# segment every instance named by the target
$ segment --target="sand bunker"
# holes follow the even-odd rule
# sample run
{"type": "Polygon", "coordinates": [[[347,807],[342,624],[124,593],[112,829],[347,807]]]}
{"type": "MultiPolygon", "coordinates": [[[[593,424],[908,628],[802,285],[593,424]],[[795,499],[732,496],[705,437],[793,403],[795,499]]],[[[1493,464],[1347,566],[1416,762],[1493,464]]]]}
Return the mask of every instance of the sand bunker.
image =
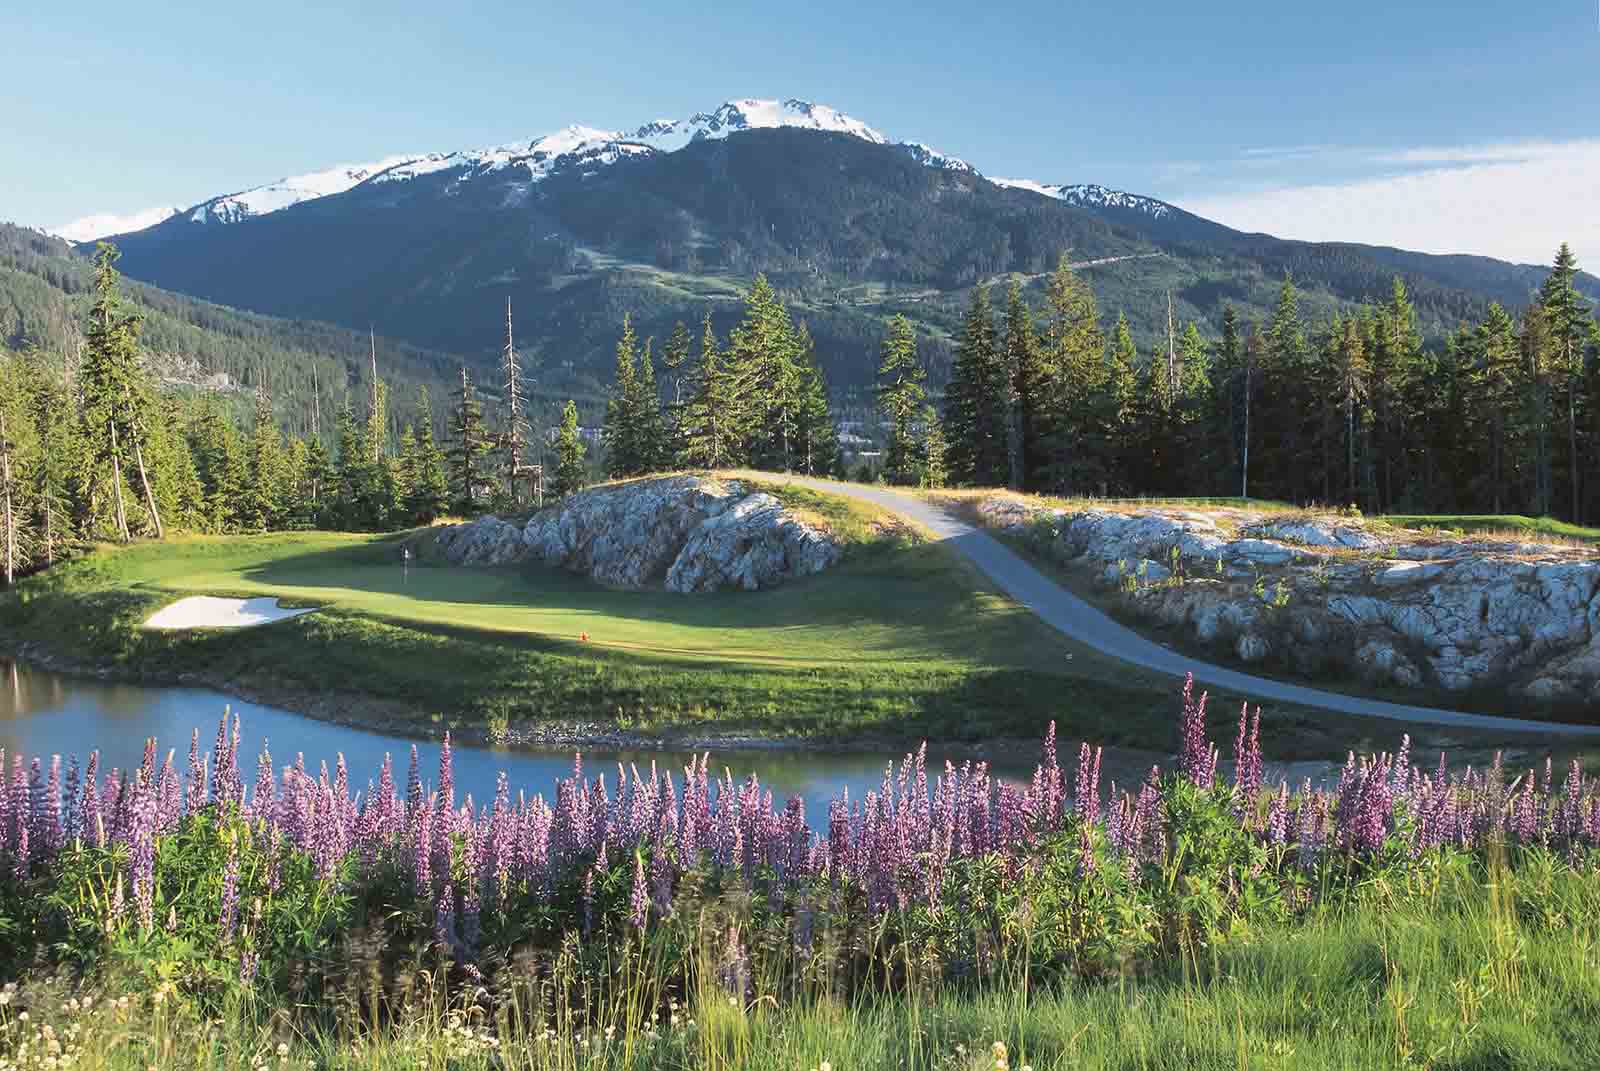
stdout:
{"type": "Polygon", "coordinates": [[[174,630],[197,628],[240,628],[256,626],[313,612],[312,608],[282,608],[276,598],[265,597],[246,599],[198,596],[184,598],[159,610],[144,623],[147,629],[174,630]]]}

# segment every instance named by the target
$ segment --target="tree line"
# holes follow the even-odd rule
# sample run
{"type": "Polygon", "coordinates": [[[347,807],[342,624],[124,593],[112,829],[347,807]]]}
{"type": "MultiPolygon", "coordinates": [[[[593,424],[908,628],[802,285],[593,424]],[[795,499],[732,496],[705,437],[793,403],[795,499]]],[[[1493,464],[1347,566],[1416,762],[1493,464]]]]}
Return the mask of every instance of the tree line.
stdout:
{"type": "Polygon", "coordinates": [[[823,474],[836,472],[840,459],[836,430],[829,408],[828,390],[807,326],[793,319],[763,274],[757,275],[745,299],[743,316],[723,340],[715,331],[709,310],[702,321],[697,350],[687,325],[679,321],[661,351],[662,383],[658,383],[653,337],[640,342],[627,315],[616,349],[616,369],[607,404],[603,433],[605,471],[612,477],[628,477],[679,468],[721,468],[747,466],[775,471],[823,474]]]}
{"type": "MultiPolygon", "coordinates": [[[[121,298],[114,246],[101,245],[94,260],[93,296],[78,360],[33,349],[18,354],[0,351],[0,552],[6,584],[32,568],[47,566],[86,543],[161,536],[168,530],[225,533],[322,528],[373,532],[428,523],[447,513],[520,508],[529,490],[531,438],[521,413],[514,410],[509,431],[488,428],[468,373],[462,369],[448,437],[440,441],[426,387],[419,388],[397,441],[390,433],[388,386],[377,377],[375,346],[368,394],[359,408],[347,395],[337,410],[330,451],[316,422],[305,437],[283,434],[272,396],[263,383],[255,391],[253,417],[240,429],[226,400],[211,392],[158,391],[141,352],[142,314],[121,298]]],[[[509,346],[503,362],[513,384],[521,378],[515,349],[509,346]]],[[[525,398],[518,386],[507,397],[525,398]]]]}
{"type": "Polygon", "coordinates": [[[953,482],[1078,495],[1244,495],[1303,503],[1348,504],[1369,512],[1526,513],[1582,522],[1600,517],[1600,479],[1587,478],[1600,460],[1600,325],[1576,287],[1577,260],[1564,243],[1536,296],[1516,315],[1493,303],[1481,320],[1462,324],[1439,345],[1425,346],[1405,283],[1396,276],[1386,300],[1312,327],[1303,322],[1295,282],[1287,277],[1266,320],[1243,323],[1232,307],[1225,308],[1219,338],[1207,337],[1194,322],[1180,328],[1168,310],[1165,342],[1141,356],[1124,315],[1104,330],[1093,292],[1062,262],[1049,281],[1042,311],[1031,308],[1014,280],[997,310],[986,287],[973,290],[943,402],[946,466],[953,482]]]}

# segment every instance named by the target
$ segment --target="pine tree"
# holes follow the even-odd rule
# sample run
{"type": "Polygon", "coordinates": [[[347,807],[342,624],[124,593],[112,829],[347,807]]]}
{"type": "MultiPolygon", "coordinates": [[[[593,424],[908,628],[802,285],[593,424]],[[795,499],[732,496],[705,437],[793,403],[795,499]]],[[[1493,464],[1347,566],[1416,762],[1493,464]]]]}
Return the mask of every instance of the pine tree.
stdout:
{"type": "Polygon", "coordinates": [[[321,438],[313,437],[306,441],[307,446],[303,480],[305,523],[311,527],[332,527],[336,523],[330,508],[329,493],[336,483],[336,475],[333,463],[321,438]]]}
{"type": "Polygon", "coordinates": [[[1027,452],[1030,441],[1037,448],[1036,418],[1039,401],[1038,394],[1042,377],[1042,361],[1032,313],[1023,297],[1020,282],[1014,277],[1008,285],[1005,333],[1003,343],[1003,361],[1007,376],[1006,412],[1007,426],[1008,485],[1014,490],[1031,489],[1028,480],[1035,458],[1027,452]]]}
{"type": "Polygon", "coordinates": [[[1466,487],[1476,502],[1484,503],[1487,513],[1500,514],[1509,511],[1514,501],[1520,505],[1520,491],[1529,483],[1524,464],[1527,455],[1526,418],[1529,386],[1513,320],[1498,303],[1493,303],[1482,323],[1459,339],[1455,345],[1468,372],[1469,408],[1482,423],[1483,434],[1477,438],[1476,462],[1466,487]]]}
{"type": "Polygon", "coordinates": [[[995,333],[994,315],[986,286],[974,287],[944,399],[944,431],[948,440],[947,456],[950,480],[961,485],[996,486],[1005,483],[1009,474],[1007,435],[1007,413],[1008,377],[995,333]]]}
{"type": "Polygon", "coordinates": [[[1189,322],[1178,339],[1178,390],[1175,408],[1174,432],[1176,455],[1175,470],[1179,477],[1178,492],[1188,494],[1208,493],[1213,477],[1212,468],[1217,430],[1210,420],[1215,407],[1214,396],[1211,347],[1195,322],[1189,322]]]}
{"type": "Polygon", "coordinates": [[[284,460],[279,431],[275,419],[270,396],[263,386],[257,390],[255,413],[249,442],[250,473],[242,504],[241,519],[244,525],[253,530],[263,531],[277,528],[282,521],[284,486],[283,476],[284,460]]]}
{"type": "Polygon", "coordinates": [[[1041,349],[1044,354],[1042,380],[1038,385],[1040,415],[1035,439],[1041,453],[1033,463],[1035,486],[1082,494],[1103,485],[1108,476],[1108,446],[1097,434],[1097,413],[1106,374],[1106,344],[1093,291],[1072,272],[1064,254],[1048,284],[1041,349]]]}
{"type": "Polygon", "coordinates": [[[32,442],[33,424],[26,416],[29,406],[20,369],[14,359],[8,359],[0,351],[0,560],[0,574],[7,589],[13,585],[18,572],[26,567],[29,561],[29,510],[25,495],[30,482],[29,475],[36,452],[36,444],[32,442]]]}
{"type": "Polygon", "coordinates": [[[665,431],[665,464],[674,464],[683,451],[684,441],[685,410],[688,400],[685,388],[690,366],[692,345],[689,331],[684,321],[678,321],[663,351],[663,365],[667,372],[665,431]]]}
{"type": "Polygon", "coordinates": [[[931,489],[944,488],[948,480],[946,461],[947,446],[944,428],[935,410],[929,406],[924,407],[921,420],[925,430],[920,452],[919,477],[920,486],[931,489]]]}
{"type": "Polygon", "coordinates": [[[574,401],[568,400],[563,410],[562,421],[558,430],[556,447],[558,459],[553,488],[555,494],[559,497],[564,497],[582,489],[587,481],[587,471],[585,463],[585,447],[579,433],[577,410],[574,401]]]}
{"type": "Polygon", "coordinates": [[[640,354],[634,388],[635,393],[629,407],[635,430],[639,469],[641,473],[659,472],[669,466],[667,429],[656,382],[652,352],[653,339],[647,338],[640,354]]]}
{"type": "Polygon", "coordinates": [[[764,275],[758,275],[746,297],[744,317],[730,334],[726,363],[731,374],[729,401],[735,404],[731,412],[743,443],[740,450],[754,466],[775,471],[793,471],[801,381],[796,332],[787,311],[764,275]]]}
{"type": "Polygon", "coordinates": [[[130,468],[138,479],[151,529],[158,539],[163,533],[161,519],[145,465],[144,447],[150,389],[138,354],[139,316],[122,312],[115,264],[120,254],[108,243],[97,245],[94,278],[95,299],[90,314],[81,375],[84,431],[93,470],[86,475],[86,506],[91,520],[98,518],[103,496],[110,498],[113,532],[124,541],[132,539],[124,490],[130,468]]]}
{"type": "Polygon", "coordinates": [[[681,463],[687,467],[717,469],[739,464],[744,458],[740,449],[738,411],[732,374],[725,364],[712,323],[711,315],[707,311],[703,323],[701,350],[692,378],[692,392],[685,409],[681,463]]]}
{"type": "Polygon", "coordinates": [[[522,492],[526,468],[526,450],[529,434],[521,359],[514,343],[511,302],[508,296],[506,306],[506,341],[501,353],[501,372],[506,413],[506,425],[501,440],[504,456],[502,468],[503,483],[511,505],[515,507],[523,502],[522,492]]]}
{"type": "Polygon", "coordinates": [[[31,499],[34,511],[34,528],[38,535],[40,556],[47,567],[54,564],[59,554],[73,539],[70,504],[70,493],[74,472],[78,469],[82,452],[79,435],[80,425],[74,418],[75,411],[65,379],[46,368],[42,358],[36,354],[23,356],[24,370],[33,377],[28,392],[31,410],[27,415],[32,421],[39,454],[32,473],[31,499]]]}
{"type": "Polygon", "coordinates": [[[449,469],[449,484],[455,510],[464,515],[474,515],[493,495],[493,481],[487,469],[487,459],[493,448],[484,424],[481,404],[478,400],[464,364],[451,416],[451,442],[446,452],[449,469]]]}
{"type": "Polygon", "coordinates": [[[1579,403],[1583,396],[1587,347],[1593,322],[1588,302],[1577,292],[1574,283],[1578,270],[1576,258],[1565,241],[1559,248],[1550,274],[1541,286],[1539,298],[1548,328],[1552,373],[1553,400],[1565,414],[1565,466],[1568,474],[1570,521],[1582,524],[1581,473],[1584,464],[1579,443],[1579,403]]]}
{"type": "Polygon", "coordinates": [[[1099,394],[1096,416],[1097,432],[1107,451],[1107,482],[1126,492],[1134,492],[1140,485],[1143,465],[1137,460],[1143,436],[1139,425],[1137,349],[1125,314],[1119,314],[1109,349],[1107,368],[1099,394]]]}
{"type": "Polygon", "coordinates": [[[917,357],[915,335],[909,320],[903,315],[896,315],[890,322],[887,334],[882,344],[877,390],[880,410],[886,427],[886,445],[884,457],[884,473],[889,482],[899,484],[916,483],[917,444],[914,426],[925,399],[924,381],[927,376],[917,357]]]}
{"type": "Polygon", "coordinates": [[[800,371],[799,399],[796,410],[796,436],[795,461],[797,470],[809,476],[834,472],[838,462],[838,446],[837,433],[829,406],[826,382],[815,354],[814,343],[806,326],[803,322],[798,328],[798,363],[800,371]]]}
{"type": "Polygon", "coordinates": [[[435,442],[432,410],[426,388],[421,388],[419,393],[414,424],[416,431],[415,458],[403,510],[413,524],[428,524],[445,513],[449,506],[450,487],[446,471],[446,457],[435,442]]]}
{"type": "Polygon", "coordinates": [[[616,367],[611,391],[606,405],[603,441],[606,448],[605,461],[607,475],[615,478],[636,475],[641,471],[640,429],[637,424],[639,414],[637,408],[638,390],[635,371],[637,343],[630,316],[625,314],[622,334],[616,347],[616,367]]]}

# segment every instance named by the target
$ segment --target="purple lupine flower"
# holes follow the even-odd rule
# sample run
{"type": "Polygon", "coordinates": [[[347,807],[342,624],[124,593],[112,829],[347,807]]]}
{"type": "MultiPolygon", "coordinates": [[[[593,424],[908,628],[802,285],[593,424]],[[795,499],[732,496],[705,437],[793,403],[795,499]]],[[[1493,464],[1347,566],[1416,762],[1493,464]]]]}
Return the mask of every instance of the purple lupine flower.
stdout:
{"type": "Polygon", "coordinates": [[[1536,791],[1534,770],[1528,769],[1520,795],[1514,801],[1515,814],[1514,819],[1516,837],[1522,845],[1531,845],[1538,835],[1538,811],[1535,796],[1536,791]]]}
{"type": "Polygon", "coordinates": [[[1279,791],[1273,798],[1269,807],[1267,822],[1267,835],[1269,843],[1280,848],[1287,844],[1288,836],[1288,810],[1289,794],[1286,781],[1280,781],[1279,791]]]}
{"type": "Polygon", "coordinates": [[[256,782],[253,790],[249,813],[254,817],[261,820],[268,820],[275,811],[277,792],[269,741],[264,738],[261,751],[258,756],[258,765],[256,782]]]}
{"type": "Polygon", "coordinates": [[[1258,706],[1247,730],[1248,702],[1241,707],[1235,750],[1235,789],[1247,804],[1245,814],[1249,814],[1248,804],[1255,799],[1261,788],[1263,761],[1259,738],[1261,712],[1258,706]]]}
{"type": "Polygon", "coordinates": [[[1197,701],[1193,694],[1193,673],[1187,676],[1183,692],[1183,704],[1180,719],[1180,750],[1179,767],[1180,775],[1202,788],[1210,788],[1214,777],[1215,759],[1206,735],[1205,712],[1207,693],[1202,692],[1197,701]]]}
{"type": "MultiPolygon", "coordinates": [[[[438,813],[442,816],[452,815],[454,810],[454,794],[453,759],[448,730],[444,736],[440,751],[437,793],[438,799],[438,813]]],[[[446,818],[445,832],[450,832],[449,819],[446,818]]]]}
{"type": "Polygon", "coordinates": [[[646,875],[642,852],[636,850],[634,854],[635,863],[630,902],[629,923],[637,929],[642,929],[648,920],[650,897],[646,882],[646,875]]]}
{"type": "Polygon", "coordinates": [[[123,790],[129,797],[127,835],[129,850],[129,875],[140,927],[147,932],[154,926],[155,800],[154,787],[144,782],[142,775],[136,772],[131,787],[123,790]]]}
{"type": "Polygon", "coordinates": [[[199,735],[197,728],[192,731],[186,801],[186,812],[191,815],[197,815],[206,803],[206,771],[199,753],[199,735]]]}
{"type": "MultiPolygon", "coordinates": [[[[70,755],[63,802],[63,844],[77,840],[81,834],[80,794],[82,786],[82,775],[76,753],[70,755]]],[[[1,766],[4,758],[0,758],[1,766]]]]}
{"type": "Polygon", "coordinates": [[[259,954],[253,949],[247,949],[241,952],[239,974],[239,980],[242,985],[249,986],[253,984],[259,969],[259,954]]]}
{"type": "Polygon", "coordinates": [[[157,802],[157,828],[162,833],[176,831],[182,819],[182,788],[174,764],[174,753],[169,750],[156,786],[157,802]]]}
{"type": "Polygon", "coordinates": [[[85,771],[83,793],[79,808],[78,830],[80,836],[94,848],[104,847],[106,840],[106,830],[102,814],[98,778],[99,752],[95,750],[91,752],[85,771]]]}
{"type": "Polygon", "coordinates": [[[228,858],[224,869],[219,922],[219,928],[222,941],[226,943],[233,938],[237,920],[239,891],[238,886],[240,866],[237,841],[230,837],[228,858]]]}

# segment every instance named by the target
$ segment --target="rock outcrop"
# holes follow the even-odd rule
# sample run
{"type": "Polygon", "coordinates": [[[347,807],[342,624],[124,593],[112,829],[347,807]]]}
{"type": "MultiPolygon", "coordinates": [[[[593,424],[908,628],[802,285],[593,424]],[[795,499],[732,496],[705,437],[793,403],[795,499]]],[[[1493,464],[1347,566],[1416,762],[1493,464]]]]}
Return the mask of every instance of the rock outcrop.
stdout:
{"type": "Polygon", "coordinates": [[[603,584],[632,590],[657,589],[687,593],[727,589],[757,590],[821,571],[839,560],[843,549],[830,533],[790,513],[776,497],[736,482],[693,476],[673,476],[609,485],[578,493],[518,525],[492,516],[436,530],[430,555],[461,565],[500,565],[532,560],[584,574],[603,584]]]}
{"type": "Polygon", "coordinates": [[[1080,564],[1119,589],[1132,608],[1211,643],[1225,644],[1245,663],[1274,657],[1307,672],[1341,667],[1382,683],[1453,690],[1506,686],[1531,698],[1572,703],[1600,702],[1600,553],[1574,546],[1425,535],[1338,515],[1267,515],[1246,510],[1056,510],[1000,495],[977,504],[978,515],[991,527],[1025,532],[1035,546],[1058,561],[1080,564]]]}

